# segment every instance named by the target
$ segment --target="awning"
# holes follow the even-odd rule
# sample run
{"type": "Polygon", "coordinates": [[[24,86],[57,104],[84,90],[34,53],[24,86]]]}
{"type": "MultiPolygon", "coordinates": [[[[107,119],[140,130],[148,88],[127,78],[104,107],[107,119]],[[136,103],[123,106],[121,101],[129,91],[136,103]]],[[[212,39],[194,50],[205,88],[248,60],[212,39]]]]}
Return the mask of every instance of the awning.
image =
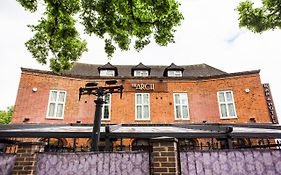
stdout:
{"type": "MultiPolygon", "coordinates": [[[[247,124],[221,124],[214,123],[210,124],[130,124],[102,125],[100,130],[101,134],[101,137],[120,138],[152,138],[165,136],[179,138],[224,138],[228,137],[239,138],[281,138],[281,126],[274,124],[259,124],[255,123],[247,124]]],[[[7,125],[0,125],[0,139],[13,137],[14,138],[44,138],[48,137],[63,138],[91,138],[93,126],[88,124],[9,124],[7,125]]]]}

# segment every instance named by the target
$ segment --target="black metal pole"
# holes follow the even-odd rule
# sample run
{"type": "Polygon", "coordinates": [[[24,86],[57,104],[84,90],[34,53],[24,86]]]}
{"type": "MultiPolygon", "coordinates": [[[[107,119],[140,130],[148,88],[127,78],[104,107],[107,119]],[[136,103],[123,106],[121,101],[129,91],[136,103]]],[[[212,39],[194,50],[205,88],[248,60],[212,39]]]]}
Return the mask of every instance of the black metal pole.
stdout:
{"type": "Polygon", "coordinates": [[[98,95],[97,99],[95,101],[96,105],[95,114],[94,122],[92,136],[92,144],[91,151],[99,151],[98,148],[98,143],[100,139],[100,134],[101,120],[102,112],[102,108],[104,101],[103,102],[103,97],[102,95],[98,95]]]}

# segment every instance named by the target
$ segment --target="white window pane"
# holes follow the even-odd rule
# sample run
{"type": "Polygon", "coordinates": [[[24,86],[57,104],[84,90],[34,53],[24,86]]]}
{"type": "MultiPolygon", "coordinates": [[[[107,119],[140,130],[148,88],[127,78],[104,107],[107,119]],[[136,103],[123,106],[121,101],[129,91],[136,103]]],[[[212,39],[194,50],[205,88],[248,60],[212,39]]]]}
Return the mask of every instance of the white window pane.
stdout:
{"type": "Polygon", "coordinates": [[[188,118],[187,106],[182,106],[182,117],[184,118],[188,118]]]}
{"type": "Polygon", "coordinates": [[[146,104],[143,109],[144,110],[143,113],[143,118],[149,118],[149,108],[146,104]]]}
{"type": "Polygon", "coordinates": [[[106,104],[109,104],[110,102],[110,94],[107,94],[104,96],[104,100],[106,104]]]}
{"type": "Polygon", "coordinates": [[[140,76],[144,77],[148,76],[148,71],[146,70],[135,70],[134,72],[134,76],[140,76]]]}
{"type": "Polygon", "coordinates": [[[101,70],[100,72],[100,76],[115,76],[115,74],[114,70],[101,70]]]}
{"type": "Polygon", "coordinates": [[[141,106],[137,106],[137,117],[138,119],[142,119],[142,107],[141,106]]]}
{"type": "Polygon", "coordinates": [[[226,92],[226,98],[228,102],[232,102],[233,101],[232,94],[231,92],[226,92]]]}
{"type": "Polygon", "coordinates": [[[181,111],[180,113],[181,109],[181,106],[176,106],[176,118],[179,118],[177,119],[181,118],[181,111]]]}
{"type": "Polygon", "coordinates": [[[109,106],[104,106],[103,111],[104,109],[103,114],[103,118],[105,119],[109,119],[109,106]]]}
{"type": "Polygon", "coordinates": [[[168,77],[182,77],[182,71],[168,71],[168,77]]]}
{"type": "Polygon", "coordinates": [[[64,102],[65,94],[65,92],[61,92],[59,93],[59,97],[58,101],[60,102],[64,102]]]}
{"type": "Polygon", "coordinates": [[[137,94],[137,104],[142,104],[142,98],[141,94],[137,94]]]}
{"type": "Polygon", "coordinates": [[[233,103],[229,103],[228,105],[229,115],[231,116],[235,116],[234,106],[233,103]]]}
{"type": "Polygon", "coordinates": [[[50,103],[49,108],[48,116],[53,117],[55,112],[55,103],[50,103]]]}
{"type": "Polygon", "coordinates": [[[223,94],[223,92],[219,92],[219,102],[225,102],[224,92],[223,94]]]}
{"type": "Polygon", "coordinates": [[[149,98],[148,94],[143,94],[143,104],[149,104],[149,98]]]}
{"type": "Polygon", "coordinates": [[[175,94],[175,104],[180,104],[180,95],[179,94],[175,94]]]}
{"type": "Polygon", "coordinates": [[[220,105],[221,109],[221,113],[222,117],[227,117],[227,112],[226,105],[224,104],[222,104],[220,105]]]}
{"type": "Polygon", "coordinates": [[[58,104],[57,109],[56,117],[62,117],[63,111],[63,104],[58,104]]]}
{"type": "Polygon", "coordinates": [[[51,91],[51,96],[50,100],[52,101],[56,101],[57,97],[57,91],[51,91]]]}
{"type": "Polygon", "coordinates": [[[181,104],[187,104],[187,98],[186,94],[181,94],[181,104]]]}

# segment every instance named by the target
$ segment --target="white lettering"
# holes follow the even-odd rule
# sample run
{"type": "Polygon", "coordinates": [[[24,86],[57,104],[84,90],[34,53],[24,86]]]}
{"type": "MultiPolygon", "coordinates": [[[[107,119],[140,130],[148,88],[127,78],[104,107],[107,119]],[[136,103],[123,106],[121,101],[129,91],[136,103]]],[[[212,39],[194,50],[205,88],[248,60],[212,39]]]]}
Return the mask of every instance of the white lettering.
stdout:
{"type": "Polygon", "coordinates": [[[155,90],[155,85],[153,84],[146,84],[140,83],[142,84],[132,84],[132,87],[136,89],[137,90],[141,90],[145,91],[150,90],[155,90]]]}

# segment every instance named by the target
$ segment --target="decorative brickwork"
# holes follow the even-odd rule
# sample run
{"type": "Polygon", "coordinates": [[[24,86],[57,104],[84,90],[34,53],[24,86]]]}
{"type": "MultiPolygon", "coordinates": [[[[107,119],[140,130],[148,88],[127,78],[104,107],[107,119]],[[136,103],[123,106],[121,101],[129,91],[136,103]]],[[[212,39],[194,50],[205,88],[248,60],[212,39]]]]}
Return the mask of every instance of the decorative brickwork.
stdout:
{"type": "Polygon", "coordinates": [[[177,156],[177,139],[173,138],[165,137],[162,137],[158,138],[152,139],[152,143],[153,149],[151,156],[152,164],[152,174],[157,175],[175,175],[179,174],[179,166],[177,156]]]}
{"type": "Polygon", "coordinates": [[[13,172],[13,175],[33,175],[35,174],[36,164],[37,153],[40,151],[41,145],[37,143],[34,143],[26,142],[24,143],[19,143],[17,151],[16,163],[15,164],[13,172]]]}

